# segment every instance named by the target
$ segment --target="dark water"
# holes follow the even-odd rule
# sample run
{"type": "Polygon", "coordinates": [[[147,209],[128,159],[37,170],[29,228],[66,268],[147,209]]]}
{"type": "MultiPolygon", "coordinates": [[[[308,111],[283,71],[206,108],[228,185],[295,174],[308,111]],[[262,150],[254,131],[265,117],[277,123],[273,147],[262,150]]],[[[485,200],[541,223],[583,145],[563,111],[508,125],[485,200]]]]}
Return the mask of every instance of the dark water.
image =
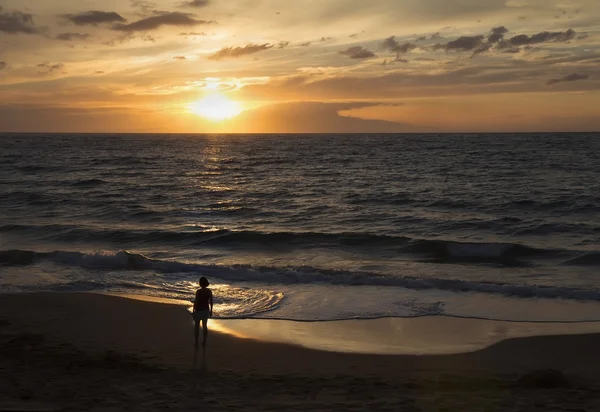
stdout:
{"type": "Polygon", "coordinates": [[[434,314],[534,320],[569,320],[600,319],[600,140],[599,134],[365,135],[168,136],[159,135],[4,135],[0,135],[0,288],[9,291],[56,290],[112,290],[187,299],[192,297],[193,283],[202,272],[215,280],[221,316],[265,316],[308,320],[434,314]]]}

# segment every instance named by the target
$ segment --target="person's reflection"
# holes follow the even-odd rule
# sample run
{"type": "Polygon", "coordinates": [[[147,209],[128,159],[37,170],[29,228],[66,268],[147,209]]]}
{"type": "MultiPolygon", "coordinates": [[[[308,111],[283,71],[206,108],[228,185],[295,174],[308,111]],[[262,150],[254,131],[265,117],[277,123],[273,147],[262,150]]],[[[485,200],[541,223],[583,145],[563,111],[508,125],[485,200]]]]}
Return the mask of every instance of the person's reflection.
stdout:
{"type": "MultiPolygon", "coordinates": [[[[205,370],[206,368],[206,347],[202,347],[202,353],[201,364],[199,369],[201,370],[205,370]]],[[[194,350],[194,366],[193,364],[194,369],[198,369],[198,349],[197,346],[194,350]]]]}

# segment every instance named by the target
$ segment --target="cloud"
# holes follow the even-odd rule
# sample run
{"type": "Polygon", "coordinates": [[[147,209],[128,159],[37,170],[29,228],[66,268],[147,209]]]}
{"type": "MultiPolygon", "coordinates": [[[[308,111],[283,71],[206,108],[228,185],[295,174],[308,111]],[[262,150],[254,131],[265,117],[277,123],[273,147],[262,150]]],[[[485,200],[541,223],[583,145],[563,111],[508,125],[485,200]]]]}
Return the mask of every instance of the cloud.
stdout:
{"type": "Polygon", "coordinates": [[[156,14],[156,4],[150,1],[142,0],[130,0],[131,7],[140,11],[136,14],[139,16],[146,17],[156,14]]]}
{"type": "Polygon", "coordinates": [[[210,0],[192,0],[185,3],[184,6],[198,8],[200,8],[208,6],[210,4],[210,0]]]}
{"type": "Polygon", "coordinates": [[[3,61],[0,61],[0,70],[4,70],[7,66],[7,63],[3,61]]]}
{"type": "Polygon", "coordinates": [[[235,132],[256,133],[352,133],[384,133],[407,132],[416,130],[412,125],[380,120],[365,119],[340,113],[344,111],[353,110],[380,105],[383,103],[333,103],[311,102],[297,102],[293,103],[282,103],[265,106],[246,111],[234,119],[232,126],[235,132]]]}
{"type": "Polygon", "coordinates": [[[490,34],[489,34],[487,39],[489,43],[496,43],[503,39],[505,34],[509,31],[506,27],[502,26],[498,27],[496,27],[491,29],[490,34]]]}
{"type": "Polygon", "coordinates": [[[68,20],[74,24],[79,26],[88,25],[96,25],[100,24],[125,22],[127,20],[115,12],[93,11],[83,12],[85,13],[73,14],[67,14],[62,17],[68,20]]]}
{"type": "Polygon", "coordinates": [[[54,37],[58,40],[64,41],[83,40],[87,39],[91,36],[90,35],[86,33],[74,33],[69,32],[65,33],[61,33],[54,37]]]}
{"type": "Polygon", "coordinates": [[[181,36],[205,36],[208,34],[205,32],[183,32],[178,34],[181,36]]]}
{"type": "Polygon", "coordinates": [[[163,26],[176,26],[180,27],[185,26],[190,26],[190,27],[199,25],[216,23],[214,21],[196,20],[193,14],[176,12],[168,12],[162,14],[150,17],[128,24],[118,24],[112,27],[114,30],[127,32],[146,31],[157,29],[163,26]]]}
{"type": "Polygon", "coordinates": [[[249,44],[244,46],[232,47],[226,47],[221,49],[215,53],[208,57],[208,59],[213,60],[220,60],[228,58],[236,58],[260,52],[274,47],[274,45],[267,43],[259,45],[260,44],[249,44]]]}
{"type": "Polygon", "coordinates": [[[8,12],[10,11],[3,12],[2,6],[0,6],[0,31],[9,34],[17,34],[21,33],[26,34],[37,34],[39,32],[34,23],[32,14],[24,13],[17,11],[8,12]]]}
{"type": "Polygon", "coordinates": [[[552,79],[548,80],[546,83],[547,86],[553,85],[558,83],[569,82],[584,80],[588,79],[590,76],[586,74],[573,73],[568,75],[567,75],[560,78],[552,79]]]}
{"type": "Polygon", "coordinates": [[[103,44],[112,47],[122,44],[126,43],[136,38],[135,37],[132,33],[125,33],[127,34],[120,35],[117,37],[111,40],[103,42],[103,44]]]}
{"type": "Polygon", "coordinates": [[[509,39],[505,39],[505,34],[510,31],[504,26],[500,26],[491,29],[487,37],[483,35],[471,36],[463,36],[446,43],[438,43],[428,47],[433,50],[460,51],[469,51],[473,52],[473,56],[493,49],[501,51],[503,53],[516,53],[520,52],[519,46],[523,46],[527,47],[533,44],[537,44],[547,42],[563,42],[571,40],[575,38],[576,34],[575,30],[569,29],[564,32],[549,32],[545,31],[529,36],[524,34],[514,36],[509,39]]]}
{"type": "Polygon", "coordinates": [[[408,42],[401,44],[396,41],[395,36],[391,36],[383,41],[382,45],[382,49],[397,53],[407,53],[417,47],[415,44],[408,42]]]}
{"type": "Polygon", "coordinates": [[[37,65],[38,68],[41,68],[45,70],[45,71],[39,73],[52,73],[57,70],[61,70],[65,67],[63,63],[52,64],[48,63],[45,63],[37,65]]]}
{"type": "Polygon", "coordinates": [[[564,42],[572,40],[576,37],[576,33],[573,29],[569,29],[564,32],[548,32],[546,31],[535,34],[531,36],[525,35],[518,35],[511,38],[508,41],[501,44],[502,47],[521,46],[541,43],[548,42],[564,42]]]}
{"type": "Polygon", "coordinates": [[[448,42],[445,46],[446,51],[471,51],[476,50],[481,48],[483,42],[484,36],[482,35],[478,35],[476,36],[462,36],[455,40],[448,42]]]}
{"type": "Polygon", "coordinates": [[[375,57],[375,54],[371,51],[361,46],[353,46],[355,47],[351,47],[346,50],[339,52],[351,58],[352,59],[363,59],[368,58],[375,57]]]}
{"type": "Polygon", "coordinates": [[[175,56],[174,55],[173,60],[186,60],[188,59],[184,56],[175,56]]]}
{"type": "MultiPolygon", "coordinates": [[[[391,99],[402,95],[407,98],[493,94],[549,92],[545,84],[545,80],[574,72],[587,73],[593,76],[593,61],[600,59],[596,55],[586,56],[585,65],[578,65],[571,59],[571,69],[565,74],[550,66],[568,61],[564,59],[550,62],[538,60],[507,59],[503,62],[482,60],[480,64],[446,65],[434,72],[416,70],[418,65],[414,63],[414,70],[389,70],[381,71],[375,68],[367,74],[362,72],[350,73],[327,73],[315,74],[305,73],[294,76],[286,76],[272,79],[265,83],[245,86],[241,92],[245,100],[266,100],[270,99],[311,100],[391,99]]],[[[571,89],[592,91],[600,89],[600,83],[589,81],[569,84],[571,89]]],[[[382,59],[376,62],[382,64],[382,59]]]]}

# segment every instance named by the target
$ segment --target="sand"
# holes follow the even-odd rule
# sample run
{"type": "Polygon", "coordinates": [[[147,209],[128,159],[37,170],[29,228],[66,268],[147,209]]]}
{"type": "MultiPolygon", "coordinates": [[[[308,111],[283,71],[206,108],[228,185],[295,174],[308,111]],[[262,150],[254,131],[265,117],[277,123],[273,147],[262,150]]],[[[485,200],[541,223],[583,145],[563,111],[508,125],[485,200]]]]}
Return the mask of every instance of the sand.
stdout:
{"type": "MultiPolygon", "coordinates": [[[[600,343],[599,334],[571,334],[505,339],[482,349],[446,355],[381,355],[341,352],[320,350],[284,343],[268,342],[268,338],[250,339],[216,331],[240,328],[226,322],[215,322],[206,350],[194,350],[191,318],[184,307],[96,294],[49,294],[0,294],[0,410],[208,410],[212,411],[229,410],[306,410],[499,411],[600,411],[600,371],[597,353],[600,343]]],[[[269,328],[277,330],[287,328],[285,321],[270,321],[269,328]]],[[[243,326],[245,336],[251,335],[253,320],[245,320],[243,326]]],[[[460,325],[455,324],[448,332],[461,334],[460,325]]],[[[439,322],[442,328],[444,320],[429,319],[424,322],[439,322]]]]}

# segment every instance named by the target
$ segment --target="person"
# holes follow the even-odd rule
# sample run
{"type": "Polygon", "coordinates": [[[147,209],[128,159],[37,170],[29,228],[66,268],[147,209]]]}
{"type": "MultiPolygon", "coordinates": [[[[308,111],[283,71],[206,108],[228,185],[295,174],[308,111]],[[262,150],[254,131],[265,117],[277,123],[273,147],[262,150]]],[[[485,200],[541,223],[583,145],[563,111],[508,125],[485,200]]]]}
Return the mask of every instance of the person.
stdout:
{"type": "Polygon", "coordinates": [[[194,335],[195,337],[195,347],[198,347],[199,329],[200,320],[202,321],[203,337],[202,346],[205,347],[208,333],[207,323],[209,317],[212,317],[213,311],[213,297],[212,290],[208,288],[210,284],[206,277],[202,276],[199,280],[200,289],[197,290],[194,302],[193,313],[192,313],[195,323],[194,335]]]}

